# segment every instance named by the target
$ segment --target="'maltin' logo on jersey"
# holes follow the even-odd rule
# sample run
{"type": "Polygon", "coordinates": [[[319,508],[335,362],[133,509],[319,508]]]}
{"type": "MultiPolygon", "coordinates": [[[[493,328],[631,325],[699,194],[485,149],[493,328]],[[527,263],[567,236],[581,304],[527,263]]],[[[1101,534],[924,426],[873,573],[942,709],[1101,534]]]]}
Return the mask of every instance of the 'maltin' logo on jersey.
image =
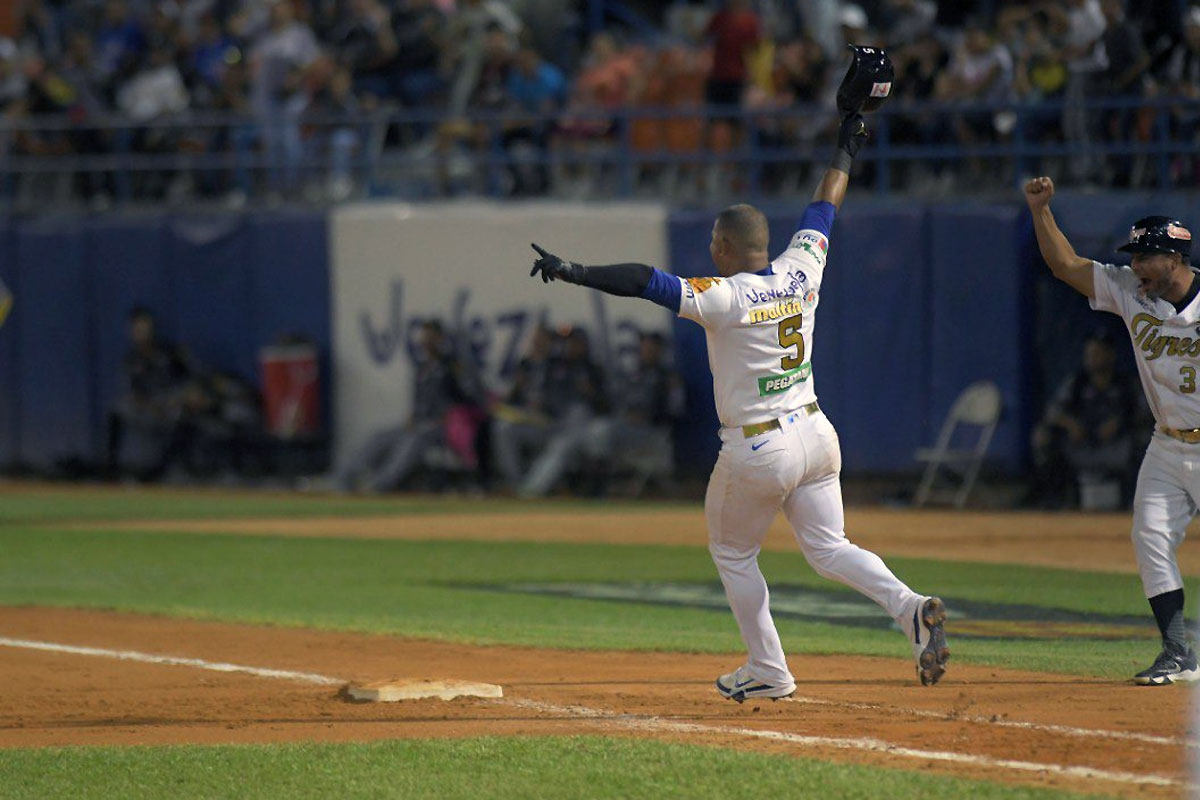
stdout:
{"type": "Polygon", "coordinates": [[[792,299],[767,308],[757,308],[749,310],[749,324],[757,324],[774,321],[801,313],[802,309],[801,302],[796,299],[792,299]]]}
{"type": "Polygon", "coordinates": [[[1130,320],[1130,329],[1134,345],[1145,353],[1146,360],[1155,360],[1164,355],[1173,356],[1200,356],[1200,338],[1161,335],[1161,326],[1164,320],[1145,313],[1139,313],[1130,320]]]}

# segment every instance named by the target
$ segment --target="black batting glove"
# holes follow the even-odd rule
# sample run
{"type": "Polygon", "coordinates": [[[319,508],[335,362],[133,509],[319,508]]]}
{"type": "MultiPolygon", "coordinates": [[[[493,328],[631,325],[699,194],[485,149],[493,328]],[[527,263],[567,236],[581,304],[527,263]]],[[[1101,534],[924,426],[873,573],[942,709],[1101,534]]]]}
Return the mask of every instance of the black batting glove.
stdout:
{"type": "Polygon", "coordinates": [[[856,156],[859,150],[870,136],[870,131],[861,113],[853,113],[843,117],[838,133],[838,148],[852,158],[856,156]]]}
{"type": "Polygon", "coordinates": [[[532,248],[539,254],[539,258],[535,261],[530,273],[531,277],[540,273],[544,283],[559,280],[575,284],[581,284],[584,276],[585,267],[575,262],[570,262],[548,252],[536,244],[531,244],[532,248]]]}

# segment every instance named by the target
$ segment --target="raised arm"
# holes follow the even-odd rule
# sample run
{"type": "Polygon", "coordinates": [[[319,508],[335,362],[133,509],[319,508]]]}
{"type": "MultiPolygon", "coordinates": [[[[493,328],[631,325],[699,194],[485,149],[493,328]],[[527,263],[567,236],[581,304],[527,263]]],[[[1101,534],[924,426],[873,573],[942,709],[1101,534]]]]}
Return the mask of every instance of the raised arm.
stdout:
{"type": "Polygon", "coordinates": [[[1093,263],[1090,259],[1079,256],[1057,225],[1049,206],[1050,200],[1054,193],[1053,181],[1047,177],[1037,177],[1028,181],[1024,186],[1025,197],[1031,212],[1036,236],[1041,253],[1054,276],[1089,298],[1095,298],[1093,263]]]}
{"type": "Polygon", "coordinates": [[[861,113],[845,115],[839,127],[837,147],[833,158],[812,196],[812,201],[805,210],[797,229],[818,231],[828,238],[837,211],[844,199],[849,180],[849,174],[854,157],[870,135],[861,113]]]}
{"type": "Polygon", "coordinates": [[[831,165],[824,174],[812,197],[812,202],[828,202],[836,209],[840,206],[843,200],[848,186],[849,176],[848,172],[831,165]]]}
{"type": "Polygon", "coordinates": [[[861,147],[869,137],[869,130],[861,114],[856,113],[844,117],[839,127],[837,147],[831,163],[811,198],[814,203],[825,202],[830,203],[836,210],[842,204],[848,186],[850,169],[854,158],[861,147]]]}

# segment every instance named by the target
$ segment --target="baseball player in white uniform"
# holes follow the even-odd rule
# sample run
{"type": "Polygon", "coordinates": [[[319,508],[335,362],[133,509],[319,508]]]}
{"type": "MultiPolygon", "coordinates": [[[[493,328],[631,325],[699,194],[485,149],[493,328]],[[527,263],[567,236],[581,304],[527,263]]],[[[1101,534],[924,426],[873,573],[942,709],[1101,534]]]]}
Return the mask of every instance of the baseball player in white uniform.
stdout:
{"type": "Polygon", "coordinates": [[[766,216],[750,205],[734,205],[721,212],[714,223],[709,251],[720,277],[683,279],[639,263],[587,267],[561,259],[534,245],[539,255],[531,274],[541,273],[544,281],[563,280],[623,296],[639,296],[656,302],[705,327],[722,444],[707,490],[705,508],[710,550],[748,652],[748,662],[715,682],[720,695],[740,702],[749,697],[780,698],[796,690],[769,607],[769,590],[756,560],[768,527],[781,508],[790,523],[805,557],[819,574],[849,585],[878,603],[899,625],[911,643],[921,683],[933,684],[944,674],[949,653],[944,632],[945,608],[941,599],[917,594],[898,579],[878,556],[851,543],[845,536],[840,480],[841,459],[837,434],[817,403],[810,359],[814,342],[814,318],[823,281],[831,223],[846,191],[852,159],[869,134],[860,113],[846,115],[839,130],[838,149],[786,250],[773,261],[769,260],[766,216]]]}
{"type": "Polygon", "coordinates": [[[1162,635],[1162,650],[1151,666],[1135,675],[1132,681],[1146,686],[1200,680],[1200,670],[1185,629],[1183,584],[1175,554],[1200,500],[1200,306],[1200,273],[1190,267],[1191,232],[1179,221],[1165,216],[1150,216],[1135,222],[1121,251],[1132,253],[1132,267],[1118,267],[1079,256],[1058,227],[1048,204],[1055,191],[1051,178],[1040,177],[1028,181],[1024,188],[1041,253],[1054,275],[1088,298],[1092,309],[1117,313],[1128,326],[1141,383],[1157,425],[1139,472],[1134,501],[1132,536],[1144,590],[1162,635]]]}

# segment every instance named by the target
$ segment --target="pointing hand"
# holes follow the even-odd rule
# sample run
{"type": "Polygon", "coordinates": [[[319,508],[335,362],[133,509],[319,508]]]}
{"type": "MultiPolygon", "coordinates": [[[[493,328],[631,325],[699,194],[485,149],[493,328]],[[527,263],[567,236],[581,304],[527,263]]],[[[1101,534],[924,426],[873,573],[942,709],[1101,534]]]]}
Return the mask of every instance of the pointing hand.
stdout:
{"type": "Polygon", "coordinates": [[[532,277],[540,272],[544,284],[556,280],[560,280],[570,283],[578,284],[582,282],[584,267],[579,264],[567,261],[547,251],[535,243],[530,245],[538,253],[539,257],[534,263],[530,273],[532,277]]]}

